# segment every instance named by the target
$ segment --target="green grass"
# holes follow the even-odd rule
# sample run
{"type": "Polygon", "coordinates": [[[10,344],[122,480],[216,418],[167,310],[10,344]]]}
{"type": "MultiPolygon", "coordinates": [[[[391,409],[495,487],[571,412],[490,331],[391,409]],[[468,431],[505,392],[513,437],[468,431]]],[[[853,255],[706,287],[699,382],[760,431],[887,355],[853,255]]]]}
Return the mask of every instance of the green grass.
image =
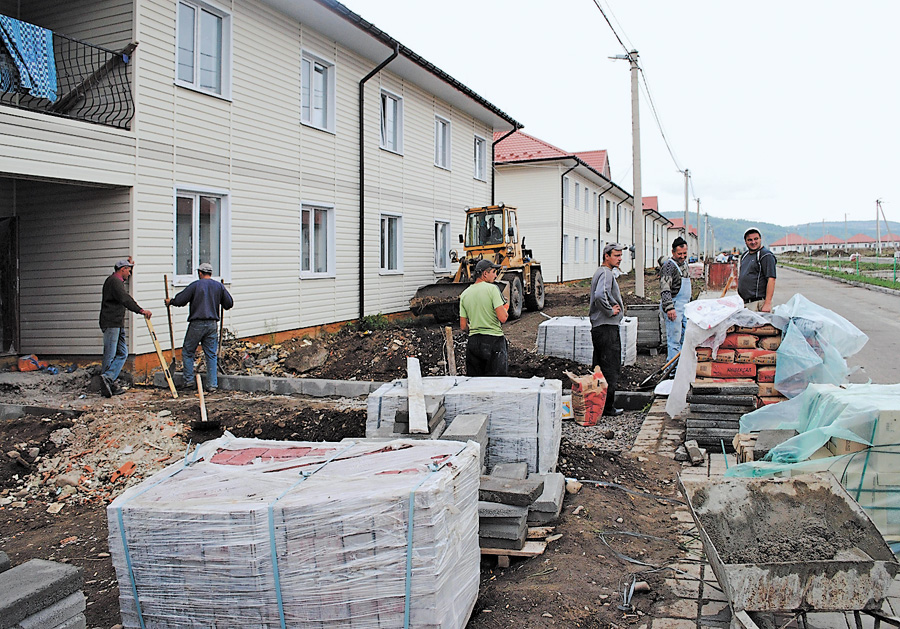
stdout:
{"type": "MultiPolygon", "coordinates": [[[[855,281],[866,284],[875,285],[900,290],[900,283],[887,279],[869,277],[861,274],[859,275],[838,270],[831,270],[820,266],[805,264],[801,264],[790,261],[781,260],[779,263],[792,268],[814,272],[824,276],[839,278],[855,281]]],[[[863,263],[860,263],[860,271],[864,269],[863,263]]],[[[882,265],[888,268],[892,268],[892,265],[882,265]]]]}

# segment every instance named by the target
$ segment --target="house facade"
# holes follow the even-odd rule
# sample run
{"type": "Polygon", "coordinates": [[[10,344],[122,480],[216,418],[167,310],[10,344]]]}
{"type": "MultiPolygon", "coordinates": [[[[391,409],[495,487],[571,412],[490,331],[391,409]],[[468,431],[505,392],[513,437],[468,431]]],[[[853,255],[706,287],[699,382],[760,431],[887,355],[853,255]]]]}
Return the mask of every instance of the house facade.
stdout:
{"type": "Polygon", "coordinates": [[[658,203],[658,196],[642,197],[644,212],[644,268],[652,268],[658,266],[660,258],[668,258],[671,253],[671,245],[668,241],[669,228],[673,223],[659,212],[658,203]]]}
{"type": "MultiPolygon", "coordinates": [[[[338,2],[325,0],[87,0],[83,2],[0,0],[0,13],[52,31],[59,95],[7,94],[0,102],[0,222],[11,235],[1,254],[18,265],[18,276],[0,278],[4,319],[4,351],[57,355],[97,355],[103,344],[97,322],[102,284],[116,260],[133,254],[136,264],[129,288],[139,305],[153,311],[160,330],[165,278],[172,292],[193,281],[198,263],[208,261],[235,297],[235,308],[226,315],[226,326],[239,336],[276,335],[375,314],[405,311],[415,290],[450,270],[451,235],[462,231],[465,207],[491,203],[490,145],[493,134],[521,127],[514,119],[338,2]],[[96,61],[85,76],[65,77],[67,41],[85,42],[96,61]]],[[[139,355],[153,351],[152,341],[140,318],[130,319],[130,349],[139,355]]],[[[186,312],[175,310],[176,338],[184,336],[186,312]]]]}
{"type": "MultiPolygon", "coordinates": [[[[541,262],[544,282],[561,282],[590,278],[602,260],[602,249],[608,243],[619,242],[629,247],[633,245],[633,200],[630,194],[611,181],[606,151],[570,153],[518,130],[511,135],[495,134],[496,201],[517,207],[520,232],[537,260],[541,262]]],[[[629,272],[634,267],[631,253],[626,250],[621,267],[623,272],[629,272]]]]}
{"type": "Polygon", "coordinates": [[[853,249],[875,249],[877,244],[876,239],[862,233],[858,233],[858,234],[851,236],[845,241],[848,248],[853,249]]]}
{"type": "Polygon", "coordinates": [[[671,218],[670,224],[667,228],[667,251],[671,253],[671,246],[676,238],[681,237],[685,239],[688,244],[688,250],[690,255],[696,255],[700,250],[700,244],[696,227],[688,223],[688,232],[685,236],[684,222],[684,218],[671,218]]]}
{"type": "Polygon", "coordinates": [[[796,233],[790,233],[785,236],[768,245],[769,250],[776,254],[788,252],[808,252],[813,245],[811,241],[804,237],[796,233]]]}

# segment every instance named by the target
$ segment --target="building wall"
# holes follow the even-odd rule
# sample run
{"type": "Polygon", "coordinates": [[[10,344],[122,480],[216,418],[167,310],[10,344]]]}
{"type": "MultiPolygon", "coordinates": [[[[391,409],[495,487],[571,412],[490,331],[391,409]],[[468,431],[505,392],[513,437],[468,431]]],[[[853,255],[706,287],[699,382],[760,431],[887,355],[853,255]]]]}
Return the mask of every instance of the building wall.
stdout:
{"type": "MultiPolygon", "coordinates": [[[[141,56],[136,61],[138,176],[135,191],[135,251],[152,272],[135,285],[138,299],[159,299],[159,275],[174,272],[174,195],[176,188],[207,189],[227,193],[230,205],[230,272],[226,278],[237,305],[226,316],[226,326],[241,337],[352,319],[359,315],[358,272],[358,81],[380,61],[370,61],[258,2],[219,2],[232,12],[233,52],[231,100],[219,98],[174,85],[176,18],[176,2],[148,0],[139,4],[136,38],[141,42],[141,56]],[[300,123],[300,59],[304,49],[335,64],[336,74],[336,120],[333,134],[300,123]],[[335,207],[335,275],[328,278],[300,279],[300,212],[304,201],[335,207]]],[[[489,203],[490,183],[473,179],[472,150],[474,132],[489,139],[493,130],[389,72],[389,68],[366,83],[365,314],[401,312],[419,286],[434,281],[433,259],[434,219],[452,219],[454,235],[462,230],[464,207],[489,203]],[[380,89],[382,85],[404,98],[404,151],[402,156],[380,149],[380,89]],[[403,220],[403,273],[380,275],[380,211],[398,212],[403,220]],[[451,119],[452,171],[434,167],[434,114],[451,119]]],[[[151,351],[149,338],[138,335],[137,352],[151,351]]],[[[185,324],[179,320],[175,335],[180,335],[185,324]]]]}

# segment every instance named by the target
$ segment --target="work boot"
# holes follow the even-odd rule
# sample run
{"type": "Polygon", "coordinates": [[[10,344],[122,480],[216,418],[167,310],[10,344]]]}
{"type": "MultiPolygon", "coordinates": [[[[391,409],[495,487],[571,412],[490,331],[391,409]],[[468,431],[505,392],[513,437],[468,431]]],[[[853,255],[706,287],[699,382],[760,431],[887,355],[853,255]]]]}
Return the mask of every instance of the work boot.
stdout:
{"type": "Polygon", "coordinates": [[[128,391],[128,387],[119,385],[117,382],[112,382],[110,387],[113,395],[116,396],[123,394],[128,391]]]}
{"type": "Polygon", "coordinates": [[[106,376],[100,375],[100,391],[103,396],[107,398],[111,398],[113,394],[112,384],[106,376]]]}
{"type": "Polygon", "coordinates": [[[619,408],[615,408],[610,411],[603,414],[603,416],[609,417],[613,417],[622,415],[624,411],[623,409],[619,408]]]}
{"type": "Polygon", "coordinates": [[[189,381],[191,382],[183,381],[182,383],[177,389],[185,391],[192,391],[196,392],[197,389],[196,380],[189,381]]]}

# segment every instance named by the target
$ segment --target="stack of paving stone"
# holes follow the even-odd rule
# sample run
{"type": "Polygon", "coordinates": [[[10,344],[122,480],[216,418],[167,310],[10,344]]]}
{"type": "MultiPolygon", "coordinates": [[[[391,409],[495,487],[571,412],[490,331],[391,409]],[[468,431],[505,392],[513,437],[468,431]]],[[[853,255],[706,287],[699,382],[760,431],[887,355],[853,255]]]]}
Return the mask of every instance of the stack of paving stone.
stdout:
{"type": "Polygon", "coordinates": [[[84,629],[86,625],[85,611],[86,603],[82,590],[82,570],[74,566],[39,559],[35,559],[11,568],[6,553],[0,553],[0,629],[84,629]]]}
{"type": "Polygon", "coordinates": [[[120,586],[122,622],[125,627],[315,627],[344,626],[382,628],[411,627],[464,627],[477,597],[479,581],[478,496],[480,474],[477,444],[434,440],[367,441],[340,443],[276,442],[226,436],[203,444],[193,454],[124,492],[108,508],[110,550],[120,586]]]}
{"type": "Polygon", "coordinates": [[[665,327],[660,309],[659,304],[632,304],[627,307],[628,316],[636,317],[638,321],[637,337],[636,341],[638,349],[647,349],[651,355],[656,355],[660,346],[666,342],[666,336],[665,327]]]}
{"type": "MultiPolygon", "coordinates": [[[[554,471],[557,463],[562,427],[562,383],[558,380],[538,378],[524,379],[483,377],[473,378],[461,377],[426,377],[422,379],[426,405],[442,400],[445,408],[444,420],[452,427],[458,415],[483,414],[488,416],[487,443],[485,464],[490,468],[502,463],[527,462],[529,472],[546,473],[554,471]]],[[[408,392],[406,380],[397,380],[384,385],[369,395],[367,402],[366,438],[395,437],[394,426],[399,413],[408,406],[408,392]]]]}
{"type": "Polygon", "coordinates": [[[739,431],[739,422],[743,415],[756,409],[758,385],[752,382],[694,382],[687,397],[689,404],[689,412],[686,417],[686,440],[694,440],[700,445],[719,448],[722,442],[733,447],[733,440],[739,431]]]}
{"type": "MultiPolygon", "coordinates": [[[[588,317],[563,316],[546,320],[539,325],[536,346],[537,352],[544,355],[568,359],[592,367],[593,349],[590,321],[588,317]]],[[[622,350],[621,361],[623,365],[629,366],[635,364],[638,344],[639,323],[636,317],[623,317],[619,327],[622,350]]]]}
{"type": "Polygon", "coordinates": [[[439,439],[446,429],[446,419],[445,421],[446,410],[442,399],[431,398],[426,401],[426,412],[428,428],[428,433],[409,433],[409,420],[408,403],[397,411],[394,419],[393,430],[394,436],[398,438],[429,439],[439,439]]]}

